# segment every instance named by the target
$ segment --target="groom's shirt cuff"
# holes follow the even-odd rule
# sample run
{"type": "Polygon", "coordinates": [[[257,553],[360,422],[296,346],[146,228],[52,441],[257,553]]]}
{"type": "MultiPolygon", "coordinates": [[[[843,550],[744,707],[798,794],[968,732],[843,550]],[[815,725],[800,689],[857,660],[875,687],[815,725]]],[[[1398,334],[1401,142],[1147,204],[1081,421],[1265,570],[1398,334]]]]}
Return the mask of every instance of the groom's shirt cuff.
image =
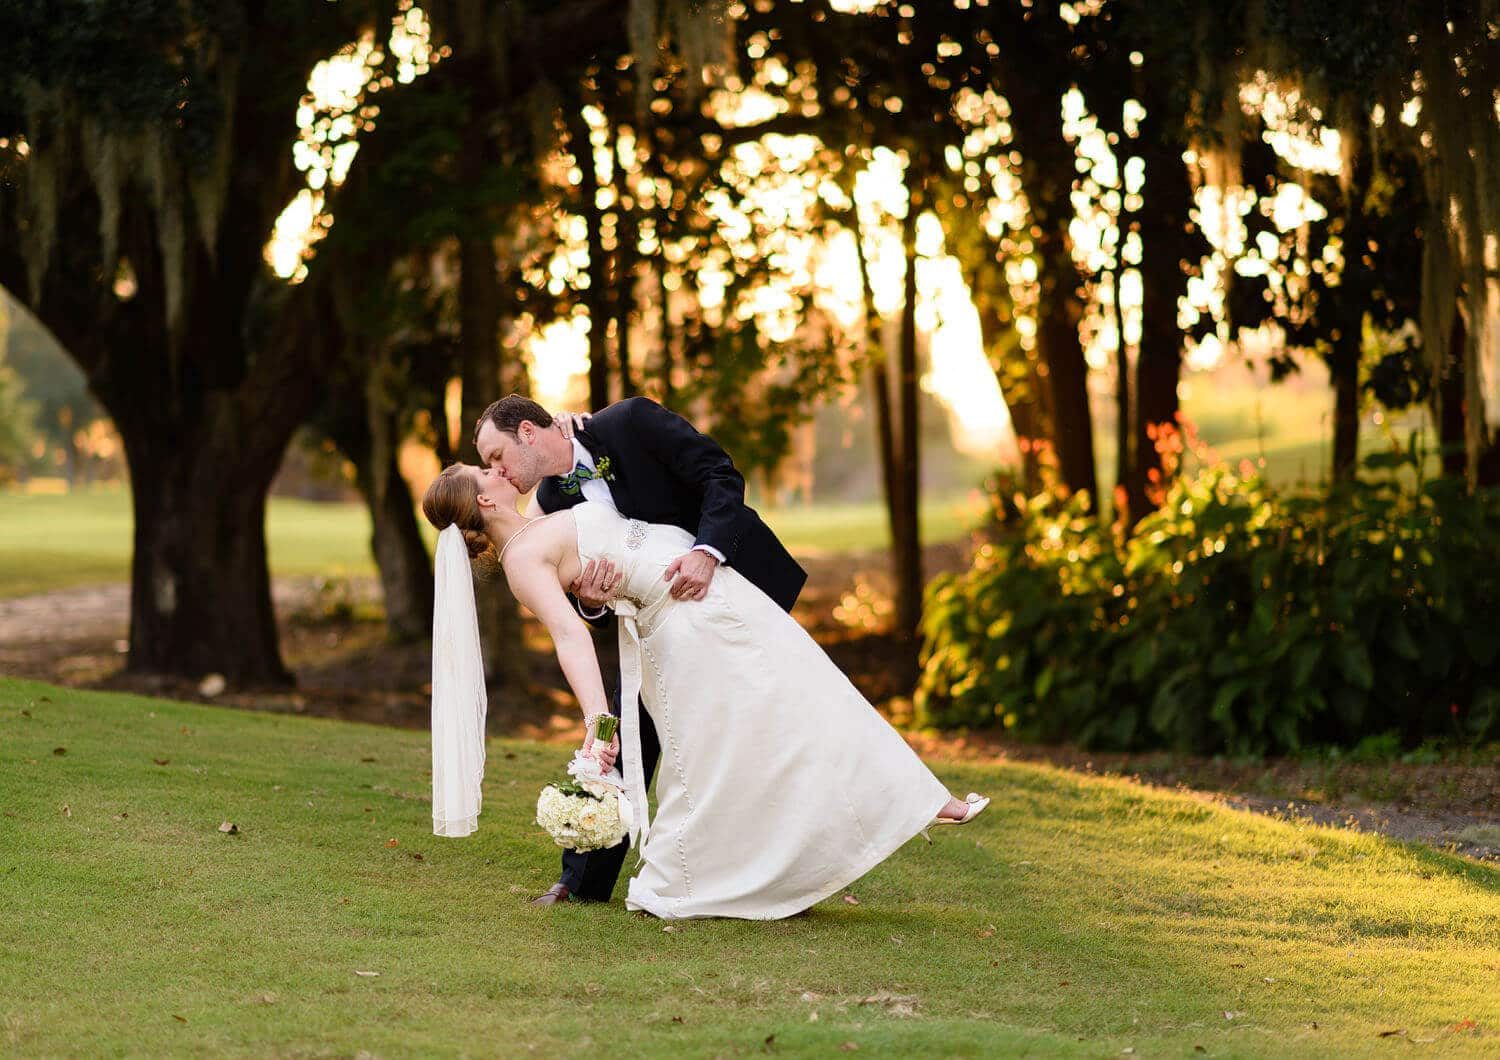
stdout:
{"type": "Polygon", "coordinates": [[[692,550],[705,552],[717,560],[721,565],[727,562],[724,554],[712,546],[700,543],[694,545],[692,550]]]}
{"type": "Polygon", "coordinates": [[[603,618],[609,611],[608,605],[602,606],[595,611],[586,610],[584,606],[579,600],[578,605],[578,610],[581,617],[591,621],[603,618]]]}

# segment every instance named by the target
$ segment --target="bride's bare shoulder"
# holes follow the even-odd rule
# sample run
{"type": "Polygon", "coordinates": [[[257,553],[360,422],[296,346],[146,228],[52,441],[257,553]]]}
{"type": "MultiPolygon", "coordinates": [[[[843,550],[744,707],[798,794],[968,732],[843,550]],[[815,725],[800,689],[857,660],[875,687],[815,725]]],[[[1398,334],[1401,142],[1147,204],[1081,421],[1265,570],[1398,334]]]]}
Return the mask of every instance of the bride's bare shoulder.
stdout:
{"type": "Polygon", "coordinates": [[[505,544],[501,557],[501,564],[508,572],[514,570],[517,564],[534,565],[557,565],[572,542],[576,531],[572,511],[564,510],[532,519],[505,544]]]}

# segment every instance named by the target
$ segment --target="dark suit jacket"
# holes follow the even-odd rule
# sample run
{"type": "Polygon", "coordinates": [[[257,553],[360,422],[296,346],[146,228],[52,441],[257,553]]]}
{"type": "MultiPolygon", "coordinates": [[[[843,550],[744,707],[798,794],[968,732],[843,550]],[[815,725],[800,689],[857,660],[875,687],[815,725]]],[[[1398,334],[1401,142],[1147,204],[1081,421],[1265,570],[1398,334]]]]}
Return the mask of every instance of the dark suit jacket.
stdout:
{"type": "MultiPolygon", "coordinates": [[[[723,553],[726,562],[789,612],[807,579],[804,571],[753,509],[744,504],[745,482],[722,447],[681,417],[649,399],[637,397],[620,401],[598,412],[576,436],[597,462],[608,456],[612,477],[605,481],[622,516],[678,526],[694,535],[697,543],[709,545],[723,553]]],[[[538,486],[538,506],[548,513],[579,504],[582,494],[564,494],[557,479],[548,477],[538,486]]]]}

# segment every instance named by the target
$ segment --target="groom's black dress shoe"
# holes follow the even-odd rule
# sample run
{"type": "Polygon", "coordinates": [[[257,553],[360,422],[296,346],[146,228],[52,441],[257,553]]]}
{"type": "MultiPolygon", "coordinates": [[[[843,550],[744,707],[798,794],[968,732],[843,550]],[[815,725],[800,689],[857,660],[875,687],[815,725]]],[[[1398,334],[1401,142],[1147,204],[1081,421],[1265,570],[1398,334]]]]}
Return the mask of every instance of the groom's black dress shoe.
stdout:
{"type": "Polygon", "coordinates": [[[539,907],[549,907],[556,904],[565,903],[570,899],[570,891],[564,884],[559,883],[554,885],[545,893],[531,900],[530,904],[539,907]]]}

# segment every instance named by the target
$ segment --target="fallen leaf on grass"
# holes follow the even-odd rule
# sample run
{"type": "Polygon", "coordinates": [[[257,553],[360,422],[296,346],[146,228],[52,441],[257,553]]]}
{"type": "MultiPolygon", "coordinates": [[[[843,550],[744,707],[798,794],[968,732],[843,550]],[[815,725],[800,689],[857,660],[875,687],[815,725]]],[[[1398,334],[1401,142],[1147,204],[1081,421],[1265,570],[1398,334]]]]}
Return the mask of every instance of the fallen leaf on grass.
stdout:
{"type": "Polygon", "coordinates": [[[24,709],[20,712],[22,717],[28,718],[32,717],[31,712],[28,710],[24,709]]]}
{"type": "Polygon", "coordinates": [[[676,930],[675,926],[671,925],[667,925],[662,928],[663,933],[672,933],[676,930]]]}
{"type": "Polygon", "coordinates": [[[1453,1025],[1452,1030],[1453,1033],[1461,1033],[1477,1029],[1477,1023],[1471,1019],[1465,1019],[1453,1025]]]}
{"type": "Polygon", "coordinates": [[[1059,986],[1063,986],[1065,987],[1070,985],[1070,981],[1059,981],[1059,986]]]}
{"type": "Polygon", "coordinates": [[[68,804],[64,804],[61,811],[66,818],[71,818],[72,814],[70,806],[68,804]]]}
{"type": "Polygon", "coordinates": [[[359,760],[363,763],[373,763],[377,761],[376,756],[364,756],[359,760]]]}
{"type": "Polygon", "coordinates": [[[856,1003],[861,1006],[878,1006],[884,1008],[889,1015],[904,1018],[915,1016],[918,998],[913,995],[899,995],[883,991],[879,993],[859,999],[856,1003]]]}
{"type": "Polygon", "coordinates": [[[996,929],[994,925],[989,925],[978,932],[978,937],[982,938],[988,938],[996,934],[996,929]]]}
{"type": "Polygon", "coordinates": [[[399,840],[393,837],[389,839],[386,844],[388,848],[393,848],[399,846],[399,840]]]}
{"type": "Polygon", "coordinates": [[[1194,1045],[1194,1053],[1206,1053],[1206,1049],[1200,1045],[1194,1045]]]}
{"type": "Polygon", "coordinates": [[[1243,1012],[1225,1010],[1222,1014],[1225,1020],[1233,1020],[1238,1017],[1243,1016],[1243,1012]]]}
{"type": "Polygon", "coordinates": [[[1406,1033],[1404,1029],[1391,1029],[1378,1032],[1376,1036],[1382,1038],[1396,1036],[1402,1036],[1406,1033]]]}
{"type": "Polygon", "coordinates": [[[424,861],[424,856],[420,853],[412,853],[412,858],[417,861],[424,861]]]}
{"type": "Polygon", "coordinates": [[[1121,1055],[1133,1055],[1135,1051],[1134,1047],[1126,1047],[1121,1050],[1121,1055]]]}
{"type": "Polygon", "coordinates": [[[355,970],[354,975],[361,977],[377,977],[381,974],[376,971],[359,970],[355,970]]]}
{"type": "Polygon", "coordinates": [[[187,1019],[181,1015],[173,1014],[172,1017],[175,1020],[182,1023],[188,1023],[187,1019]]]}
{"type": "Polygon", "coordinates": [[[853,905],[859,905],[860,903],[858,899],[852,894],[846,894],[843,896],[843,900],[846,904],[853,905]]]}
{"type": "Polygon", "coordinates": [[[275,1004],[279,999],[277,994],[273,992],[265,992],[258,995],[257,999],[260,1003],[268,1005],[275,1004]]]}
{"type": "Polygon", "coordinates": [[[60,746],[54,748],[52,752],[54,756],[63,756],[67,754],[67,750],[66,747],[60,746]]]}
{"type": "Polygon", "coordinates": [[[684,1024],[684,1019],[681,1015],[676,1015],[671,1017],[671,1022],[675,1024],[684,1024]]]}
{"type": "Polygon", "coordinates": [[[170,759],[162,758],[153,758],[154,763],[159,766],[164,766],[169,765],[170,759]]]}
{"type": "Polygon", "coordinates": [[[851,1041],[846,1041],[839,1046],[840,1051],[851,1052],[859,1050],[859,1045],[855,1042],[851,1041]]]}
{"type": "Polygon", "coordinates": [[[233,835],[238,834],[239,830],[237,824],[229,821],[223,821],[217,829],[222,833],[233,835]]]}

